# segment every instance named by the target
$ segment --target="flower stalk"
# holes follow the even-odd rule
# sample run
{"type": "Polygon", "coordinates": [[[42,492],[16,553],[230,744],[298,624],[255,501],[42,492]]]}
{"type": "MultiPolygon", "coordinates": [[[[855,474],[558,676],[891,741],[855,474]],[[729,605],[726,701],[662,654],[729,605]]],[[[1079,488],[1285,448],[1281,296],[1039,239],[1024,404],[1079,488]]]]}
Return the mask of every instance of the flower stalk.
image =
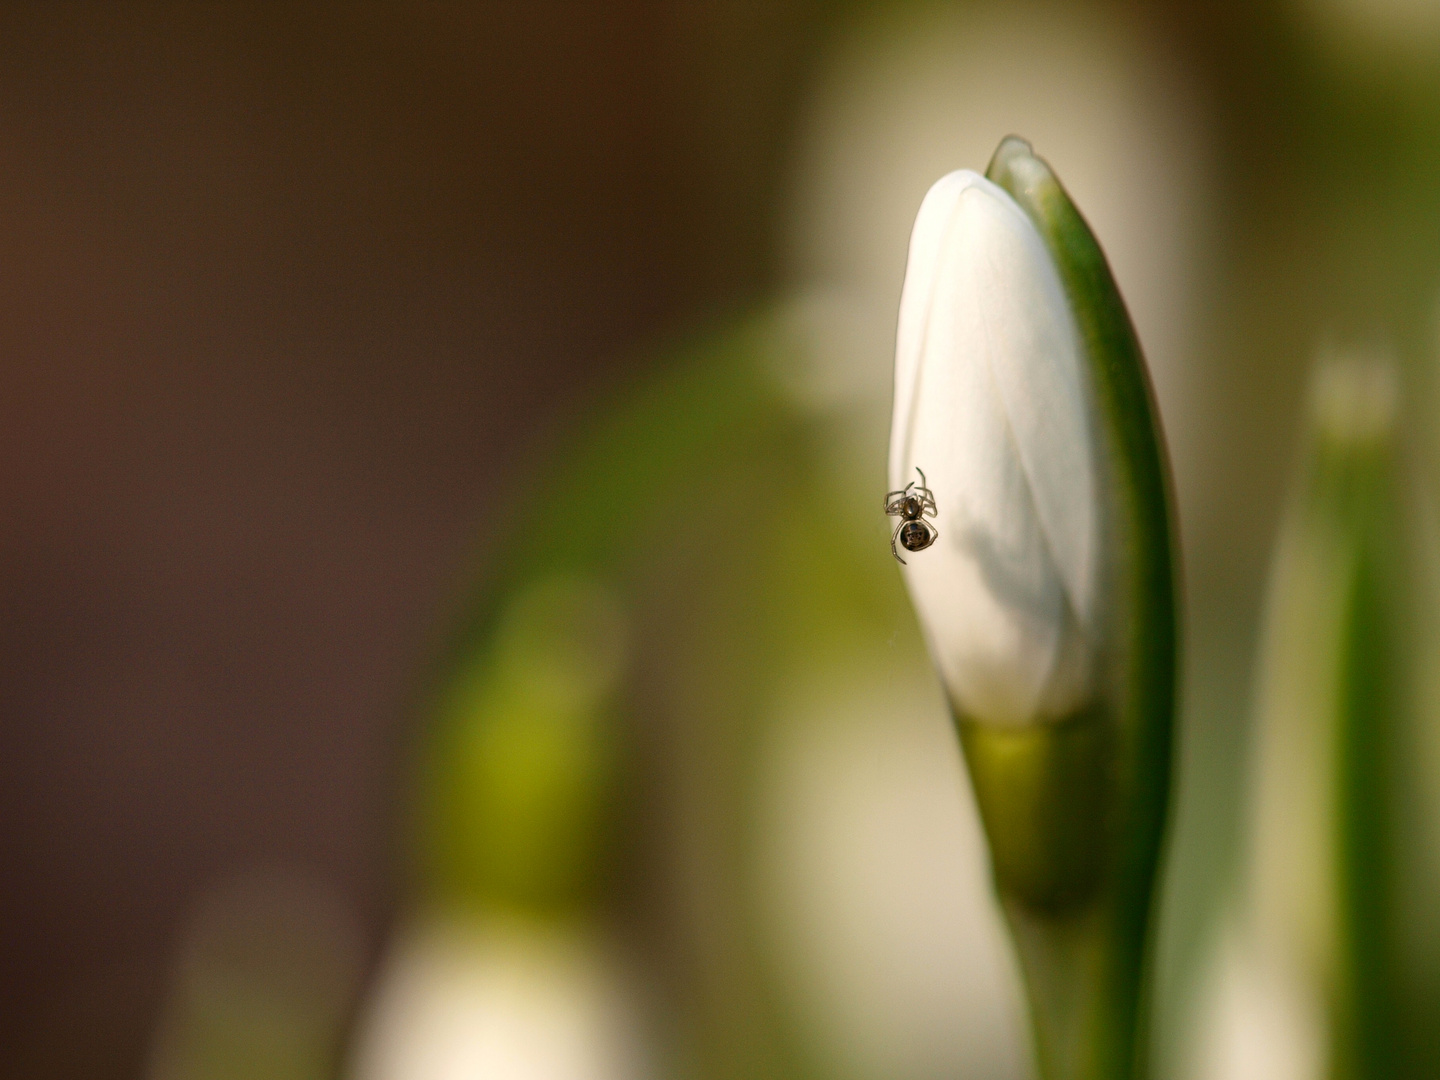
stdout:
{"type": "Polygon", "coordinates": [[[1399,374],[1386,358],[1344,355],[1326,358],[1312,377],[1303,468],[1296,480],[1272,568],[1258,669],[1254,809],[1242,960],[1252,978],[1263,975],[1296,1015],[1311,1017],[1309,1053],[1337,1080],[1435,1076],[1439,1052],[1434,1039],[1434,819],[1425,794],[1431,788],[1435,625],[1433,534],[1413,483],[1403,431],[1399,374]]]}

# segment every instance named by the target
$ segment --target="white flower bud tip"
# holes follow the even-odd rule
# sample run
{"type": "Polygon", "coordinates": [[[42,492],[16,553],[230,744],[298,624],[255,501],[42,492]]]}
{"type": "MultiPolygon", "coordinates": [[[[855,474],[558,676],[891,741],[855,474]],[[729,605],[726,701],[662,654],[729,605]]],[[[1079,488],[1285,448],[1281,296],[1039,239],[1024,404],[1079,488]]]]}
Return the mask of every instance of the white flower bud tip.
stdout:
{"type": "Polygon", "coordinates": [[[934,499],[939,537],[930,548],[908,555],[903,572],[931,652],[957,711],[970,720],[1013,726],[1063,717],[1084,704],[1092,683],[1101,525],[1097,496],[1097,452],[1080,333],[1056,267],[1038,230],[1007,192],[974,172],[960,171],[944,177],[929,190],[914,225],[898,322],[894,408],[889,463],[889,487],[901,490],[923,470],[934,499]]]}

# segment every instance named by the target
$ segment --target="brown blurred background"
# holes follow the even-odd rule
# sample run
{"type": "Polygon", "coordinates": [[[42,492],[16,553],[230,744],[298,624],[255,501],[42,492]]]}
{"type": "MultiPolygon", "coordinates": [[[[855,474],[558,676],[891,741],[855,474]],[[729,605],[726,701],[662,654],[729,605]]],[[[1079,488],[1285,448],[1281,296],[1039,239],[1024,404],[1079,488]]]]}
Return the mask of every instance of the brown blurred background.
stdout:
{"type": "Polygon", "coordinates": [[[301,867],[339,888],[364,916],[373,946],[390,905],[395,747],[413,674],[430,652],[494,512],[556,424],[679,324],[757,295],[766,280],[767,209],[784,98],[802,62],[795,4],[526,3],[5,5],[0,11],[0,812],[0,1072],[29,1078],[137,1075],[183,912],[199,890],[235,867],[301,867]]]}

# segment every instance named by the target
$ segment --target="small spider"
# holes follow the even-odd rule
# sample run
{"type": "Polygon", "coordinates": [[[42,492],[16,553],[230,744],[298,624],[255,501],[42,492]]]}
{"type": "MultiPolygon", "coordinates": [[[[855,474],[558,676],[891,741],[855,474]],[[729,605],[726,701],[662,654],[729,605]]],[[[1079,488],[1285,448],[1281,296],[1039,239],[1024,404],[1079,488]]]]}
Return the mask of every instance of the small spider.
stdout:
{"type": "Polygon", "coordinates": [[[885,514],[902,518],[892,535],[891,548],[895,559],[904,565],[905,560],[901,558],[896,547],[896,540],[908,551],[917,552],[930,547],[939,537],[938,529],[926,518],[939,516],[933,494],[929,489],[923,472],[917,466],[916,471],[920,477],[920,483],[910,482],[904,489],[890,492],[885,496],[885,514]]]}

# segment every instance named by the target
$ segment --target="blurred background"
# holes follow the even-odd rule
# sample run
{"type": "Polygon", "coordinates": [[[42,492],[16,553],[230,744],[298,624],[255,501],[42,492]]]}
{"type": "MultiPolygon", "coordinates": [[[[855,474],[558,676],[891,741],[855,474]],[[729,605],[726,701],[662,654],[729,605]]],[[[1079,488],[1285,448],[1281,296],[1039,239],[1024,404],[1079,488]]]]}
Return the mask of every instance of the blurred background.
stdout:
{"type": "Polygon", "coordinates": [[[1028,1077],[1031,1068],[1015,974],[986,886],[984,855],[955,745],[888,555],[880,512],[894,319],[911,219],[928,184],[954,167],[982,169],[1002,135],[1023,134],[1055,168],[1105,246],[1151,362],[1176,478],[1188,601],[1177,797],[1158,944],[1156,1038],[1162,1075],[1213,1076],[1216,1051],[1213,960],[1245,877],[1256,653],[1272,547],[1301,448],[1307,371],[1327,349],[1360,347],[1390,363],[1410,460],[1427,476],[1440,345],[1440,7],[1428,0],[1278,0],[1215,3],[638,0],[584,3],[0,5],[0,1031],[0,1070],[25,1078],[605,1076],[1028,1077]],[[514,1043],[569,1047],[551,1059],[501,1066],[514,1043]]]}

